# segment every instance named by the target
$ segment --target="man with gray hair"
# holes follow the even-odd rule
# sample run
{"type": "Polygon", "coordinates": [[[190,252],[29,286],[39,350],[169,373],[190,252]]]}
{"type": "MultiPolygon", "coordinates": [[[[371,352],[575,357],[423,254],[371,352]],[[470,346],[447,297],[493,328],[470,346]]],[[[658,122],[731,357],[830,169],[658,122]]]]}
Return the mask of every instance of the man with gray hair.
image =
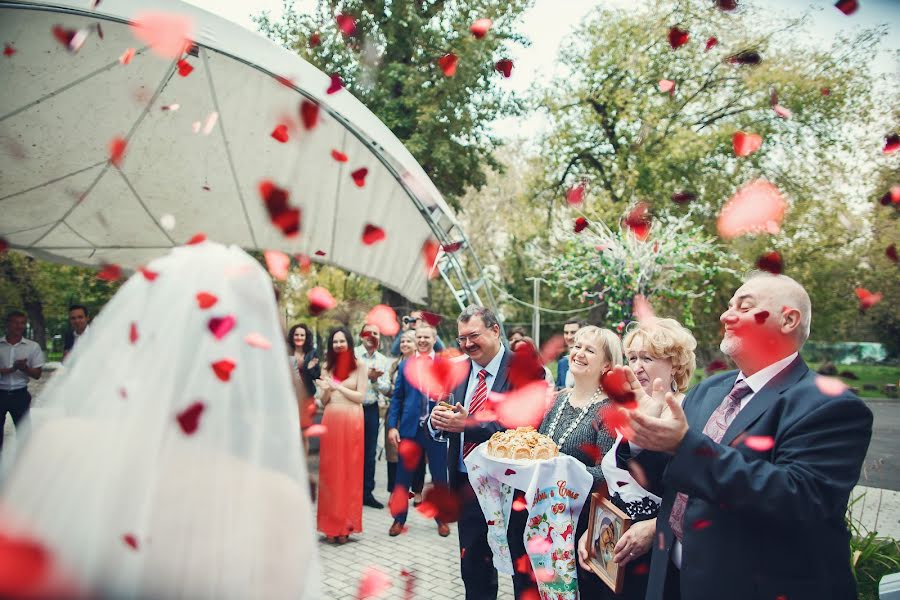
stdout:
{"type": "Polygon", "coordinates": [[[669,393],[665,396],[672,415],[660,419],[661,404],[646,396],[630,370],[624,369],[642,410],[621,409],[628,418],[630,444],[616,458],[637,461],[648,475],[651,487],[661,484],[663,491],[646,598],[734,599],[787,598],[791,600],[856,598],[856,584],[850,568],[849,533],[844,520],[850,494],[858,480],[872,434],[872,412],[850,391],[835,390],[807,367],[798,352],[809,335],[811,316],[810,298],[798,282],[781,274],[753,273],[734,294],[720,320],[725,328],[720,348],[740,370],[719,374],[695,386],[680,405],[669,393]]]}

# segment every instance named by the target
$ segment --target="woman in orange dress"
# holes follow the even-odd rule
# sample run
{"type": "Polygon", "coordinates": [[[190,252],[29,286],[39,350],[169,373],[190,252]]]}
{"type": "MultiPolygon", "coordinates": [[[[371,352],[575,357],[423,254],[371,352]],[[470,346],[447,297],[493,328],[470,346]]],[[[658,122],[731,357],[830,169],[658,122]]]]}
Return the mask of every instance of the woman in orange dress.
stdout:
{"type": "Polygon", "coordinates": [[[317,510],[317,529],[326,536],[326,540],[347,543],[349,534],[362,532],[363,461],[364,425],[362,404],[366,391],[366,374],[364,369],[358,368],[354,354],[352,336],[347,328],[341,327],[332,331],[328,341],[325,367],[321,379],[316,380],[316,384],[322,392],[321,401],[325,408],[322,421],[325,430],[320,439],[319,480],[317,510]]]}

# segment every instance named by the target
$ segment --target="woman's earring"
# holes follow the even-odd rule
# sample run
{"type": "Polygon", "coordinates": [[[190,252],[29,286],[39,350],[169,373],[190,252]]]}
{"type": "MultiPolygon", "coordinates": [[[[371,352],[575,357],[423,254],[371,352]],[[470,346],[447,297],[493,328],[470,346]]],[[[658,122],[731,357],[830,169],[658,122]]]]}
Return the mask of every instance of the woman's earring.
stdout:
{"type": "Polygon", "coordinates": [[[678,390],[676,383],[674,379],[672,379],[670,385],[671,391],[675,394],[678,390]]]}

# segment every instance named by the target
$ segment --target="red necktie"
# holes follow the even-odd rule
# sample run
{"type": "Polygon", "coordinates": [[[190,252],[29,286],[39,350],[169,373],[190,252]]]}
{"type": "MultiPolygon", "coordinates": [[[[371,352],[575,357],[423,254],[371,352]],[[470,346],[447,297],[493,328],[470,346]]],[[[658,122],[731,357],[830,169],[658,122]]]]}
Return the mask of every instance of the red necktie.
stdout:
{"type": "MultiPolygon", "coordinates": [[[[731,391],[717,408],[713,412],[703,430],[704,434],[717,443],[721,441],[727,429],[741,408],[741,399],[753,391],[744,379],[736,382],[731,391]]],[[[683,523],[688,497],[685,493],[678,492],[670,513],[669,522],[673,532],[679,541],[683,541],[683,523]]]]}
{"type": "MultiPolygon", "coordinates": [[[[488,373],[486,369],[482,369],[478,375],[479,379],[470,403],[468,414],[470,418],[481,408],[487,399],[488,395],[486,381],[488,373]]],[[[475,442],[465,442],[463,446],[463,459],[479,444],[475,442]]]]}

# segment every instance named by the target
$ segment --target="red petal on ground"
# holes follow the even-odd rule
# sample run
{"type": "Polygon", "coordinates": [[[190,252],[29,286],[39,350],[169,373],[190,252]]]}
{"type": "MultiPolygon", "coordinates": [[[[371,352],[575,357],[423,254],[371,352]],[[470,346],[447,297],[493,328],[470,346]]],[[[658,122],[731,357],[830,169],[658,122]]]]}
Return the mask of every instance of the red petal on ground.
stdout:
{"type": "Polygon", "coordinates": [[[115,281],[121,278],[122,275],[120,266],[116,264],[104,264],[102,270],[97,274],[97,278],[106,281],[115,281]]]}
{"type": "Polygon", "coordinates": [[[669,45],[674,49],[676,49],[686,44],[689,39],[689,32],[673,26],[669,31],[668,36],[669,45]]]}
{"type": "Polygon", "coordinates": [[[402,439],[398,447],[398,455],[405,469],[410,472],[414,471],[422,455],[423,451],[421,447],[416,441],[409,439],[402,439]]]}
{"type": "Polygon", "coordinates": [[[886,249],[885,252],[886,257],[894,263],[898,263],[899,258],[898,257],[898,251],[895,243],[891,243],[886,249]]]}
{"type": "Polygon", "coordinates": [[[717,38],[713,36],[712,36],[707,39],[705,46],[705,50],[703,51],[707,52],[714,47],[719,43],[717,38]]]}
{"type": "Polygon", "coordinates": [[[288,127],[284,124],[278,124],[271,134],[271,137],[278,141],[278,142],[285,143],[289,140],[288,127]]]}
{"type": "Polygon", "coordinates": [[[586,187],[583,181],[580,183],[571,187],[566,193],[566,200],[569,205],[577,205],[582,203],[584,196],[586,187]]]}
{"type": "Polygon", "coordinates": [[[761,146],[763,140],[761,135],[739,131],[733,134],[732,142],[735,155],[739,157],[745,157],[757,151],[761,146]]]}
{"type": "Polygon", "coordinates": [[[314,287],[307,292],[307,296],[309,303],[309,311],[312,316],[317,316],[322,313],[335,307],[337,303],[328,290],[323,287],[314,287]]]}
{"type": "Polygon", "coordinates": [[[261,334],[257,332],[250,332],[244,338],[244,342],[249,346],[265,350],[271,348],[271,342],[261,334]]]}
{"type": "Polygon", "coordinates": [[[273,277],[278,280],[285,280],[289,271],[290,263],[290,258],[285,252],[270,250],[264,250],[264,257],[266,264],[268,270],[273,277]]]}
{"type": "Polygon", "coordinates": [[[835,3],[835,7],[839,10],[844,14],[849,16],[855,13],[858,9],[858,0],[839,0],[835,3]]]}
{"type": "Polygon", "coordinates": [[[758,269],[775,274],[781,274],[783,271],[783,263],[782,258],[778,252],[772,251],[759,257],[756,263],[758,269]]]}
{"type": "Polygon", "coordinates": [[[365,180],[368,173],[368,169],[364,167],[351,172],[351,176],[356,186],[361,188],[365,186],[365,180]]]}
{"type": "Polygon", "coordinates": [[[674,202],[678,204],[686,204],[696,199],[696,194],[688,191],[680,191],[672,194],[671,199],[674,202]]]}
{"type": "Polygon", "coordinates": [[[114,165],[118,167],[120,166],[126,149],[127,144],[126,140],[120,137],[115,137],[110,141],[108,146],[109,154],[109,161],[114,165]]]}
{"type": "Polygon", "coordinates": [[[625,224],[634,236],[641,241],[646,241],[649,236],[652,222],[649,213],[649,205],[645,202],[639,202],[628,214],[625,219],[625,224]]]}
{"type": "Polygon", "coordinates": [[[879,303],[883,298],[883,293],[873,293],[866,289],[861,287],[855,288],[855,289],[856,296],[859,300],[859,308],[864,311],[879,303]]]}
{"type": "Polygon", "coordinates": [[[588,220],[584,217],[578,217],[575,221],[573,229],[575,233],[579,233],[583,230],[589,225],[588,220]]]}
{"type": "Polygon", "coordinates": [[[720,212],[717,223],[718,231],[721,237],[725,239],[731,239],[750,233],[768,232],[773,234],[778,232],[787,206],[779,190],[772,184],[762,179],[758,179],[742,187],[725,205],[720,212]]]}
{"type": "Polygon", "coordinates": [[[897,151],[900,147],[900,135],[894,134],[886,136],[884,146],[882,150],[884,154],[890,154],[897,151]]]}
{"type": "Polygon", "coordinates": [[[360,579],[356,597],[357,600],[363,600],[376,598],[384,593],[391,585],[390,577],[376,568],[372,567],[367,567],[360,579]]]}
{"type": "Polygon", "coordinates": [[[151,12],[143,12],[136,15],[130,26],[133,36],[150,47],[153,52],[168,59],[180,58],[183,53],[190,47],[193,34],[193,19],[187,15],[171,13],[151,12]]]}
{"type": "Polygon", "coordinates": [[[236,318],[232,315],[227,315],[223,317],[213,317],[208,320],[207,326],[210,331],[217,340],[223,339],[236,325],[236,318]]]}
{"type": "Polygon", "coordinates": [[[335,149],[331,150],[331,155],[334,160],[338,162],[345,163],[349,160],[347,155],[335,149]]]}
{"type": "Polygon", "coordinates": [[[217,361],[211,365],[216,376],[222,381],[229,382],[232,371],[236,368],[236,364],[231,359],[222,359],[217,361]]]}
{"type": "Polygon", "coordinates": [[[476,39],[483,39],[487,33],[491,28],[493,24],[492,20],[488,18],[481,18],[476,20],[471,24],[470,29],[471,32],[476,39]]]}
{"type": "Polygon", "coordinates": [[[429,324],[434,327],[438,326],[442,319],[440,315],[426,311],[421,311],[422,318],[429,324]]]}
{"type": "Polygon", "coordinates": [[[513,67],[513,61],[508,59],[501,59],[495,63],[495,70],[500,73],[506,78],[509,78],[511,75],[513,67]]]}
{"type": "Polygon", "coordinates": [[[600,376],[600,385],[603,390],[612,401],[618,403],[623,404],[635,402],[635,394],[630,387],[624,370],[618,369],[615,370],[609,369],[600,376]]]}
{"type": "Polygon", "coordinates": [[[366,224],[362,234],[362,242],[366,245],[372,245],[385,239],[386,239],[386,234],[382,228],[372,224],[366,224]]]}
{"type": "Polygon", "coordinates": [[[195,69],[190,63],[183,59],[180,59],[177,63],[178,72],[181,77],[186,77],[195,69]]]}
{"type": "Polygon", "coordinates": [[[134,534],[128,534],[122,535],[122,541],[133,550],[139,550],[139,544],[137,538],[134,534]]]}
{"type": "Polygon", "coordinates": [[[449,350],[436,354],[434,360],[427,360],[415,358],[406,361],[404,374],[412,386],[432,398],[445,395],[452,392],[469,374],[469,362],[467,357],[456,350],[449,350]]]}
{"type": "Polygon", "coordinates": [[[559,334],[555,334],[541,346],[540,352],[542,361],[545,365],[551,362],[559,359],[561,353],[566,349],[566,345],[563,336],[559,334]]]}
{"type": "Polygon", "coordinates": [[[129,329],[129,341],[131,344],[135,344],[139,338],[137,326],[136,322],[131,322],[129,329]]]}
{"type": "Polygon", "coordinates": [[[514,428],[522,426],[533,426],[537,428],[545,415],[552,399],[548,394],[548,386],[546,381],[542,379],[527,384],[519,388],[503,394],[491,392],[489,398],[500,423],[507,428],[514,428]]]}
{"type": "Polygon", "coordinates": [[[448,53],[439,58],[437,62],[446,77],[453,77],[456,72],[458,64],[458,57],[453,53],[448,53]]]}
{"type": "Polygon", "coordinates": [[[770,436],[748,436],[743,439],[744,445],[753,450],[759,452],[766,452],[772,449],[775,444],[774,439],[770,436]]]}
{"type": "Polygon", "coordinates": [[[218,299],[215,295],[205,292],[200,292],[196,294],[196,300],[199,308],[204,310],[209,308],[216,304],[218,299]]]}
{"type": "Polygon", "coordinates": [[[338,28],[344,36],[348,37],[353,35],[356,31],[357,27],[356,18],[351,15],[341,14],[336,16],[336,21],[338,28]]]}
{"type": "Polygon", "coordinates": [[[393,336],[399,332],[400,327],[394,309],[385,304],[378,304],[369,311],[365,319],[365,325],[375,325],[379,330],[382,335],[393,336]]]}
{"type": "Polygon", "coordinates": [[[330,82],[329,86],[326,90],[326,93],[329,95],[336,93],[341,90],[344,86],[343,82],[339,74],[335,73],[330,76],[330,82]]]}
{"type": "Polygon", "coordinates": [[[204,402],[196,401],[178,414],[176,419],[181,429],[185,435],[193,435],[198,429],[201,416],[205,408],[204,402]]]}
{"type": "Polygon", "coordinates": [[[320,108],[318,104],[309,100],[304,99],[300,104],[299,111],[301,121],[307,130],[312,130],[317,125],[318,121],[320,108]]]}
{"type": "Polygon", "coordinates": [[[3,52],[4,56],[9,57],[11,57],[17,52],[13,45],[9,43],[5,43],[3,52]]]}

